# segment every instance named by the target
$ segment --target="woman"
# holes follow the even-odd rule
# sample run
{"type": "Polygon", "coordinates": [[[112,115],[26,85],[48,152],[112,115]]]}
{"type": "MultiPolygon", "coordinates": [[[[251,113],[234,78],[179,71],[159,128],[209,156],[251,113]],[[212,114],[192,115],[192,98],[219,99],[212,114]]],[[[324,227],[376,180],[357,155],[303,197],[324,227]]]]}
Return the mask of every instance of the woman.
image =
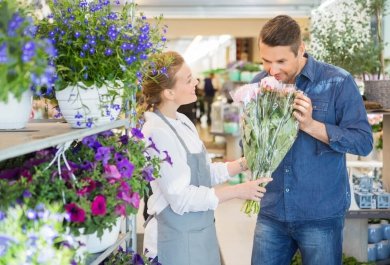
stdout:
{"type": "MultiPolygon", "coordinates": [[[[161,178],[157,179],[151,183],[153,193],[148,202],[148,213],[153,216],[146,225],[144,247],[149,250],[149,256],[158,255],[159,262],[165,265],[187,265],[191,264],[214,265],[220,264],[220,258],[214,220],[214,211],[218,204],[234,198],[249,199],[259,201],[266,190],[258,185],[273,180],[266,178],[233,186],[222,187],[215,189],[211,187],[247,169],[244,157],[229,163],[212,163],[208,157],[204,146],[193,123],[184,115],[177,112],[179,106],[196,101],[195,88],[198,82],[191,74],[190,69],[179,54],[175,52],[167,52],[154,57],[155,67],[143,80],[143,96],[149,112],[145,112],[145,122],[143,130],[146,139],[152,137],[158,150],[166,150],[171,158],[172,164],[164,163],[161,167],[161,178]]],[[[153,155],[166,156],[155,149],[153,155]]]]}

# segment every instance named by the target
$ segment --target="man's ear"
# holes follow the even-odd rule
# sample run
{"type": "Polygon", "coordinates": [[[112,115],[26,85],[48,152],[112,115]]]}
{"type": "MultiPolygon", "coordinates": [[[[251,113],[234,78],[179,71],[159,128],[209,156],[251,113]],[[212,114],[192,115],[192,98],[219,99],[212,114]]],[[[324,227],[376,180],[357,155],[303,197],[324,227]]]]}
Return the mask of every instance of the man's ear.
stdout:
{"type": "Polygon", "coordinates": [[[299,57],[303,57],[303,56],[305,52],[306,46],[305,48],[305,43],[302,41],[299,47],[298,52],[299,57]]]}

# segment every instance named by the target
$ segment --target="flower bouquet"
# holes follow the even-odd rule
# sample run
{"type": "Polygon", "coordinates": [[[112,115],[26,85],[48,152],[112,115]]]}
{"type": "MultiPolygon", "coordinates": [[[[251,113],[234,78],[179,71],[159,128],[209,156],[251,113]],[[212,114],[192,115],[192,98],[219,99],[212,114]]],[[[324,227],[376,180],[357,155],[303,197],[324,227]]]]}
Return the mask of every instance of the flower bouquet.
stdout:
{"type": "MultiPolygon", "coordinates": [[[[296,137],[298,130],[298,124],[292,115],[295,86],[283,84],[270,76],[261,80],[260,84],[249,84],[241,87],[233,93],[232,97],[234,101],[243,103],[244,109],[244,114],[242,119],[241,130],[244,155],[246,158],[248,167],[251,171],[253,180],[262,177],[271,177],[272,172],[276,169],[279,164],[291,147],[296,137]]],[[[253,213],[256,214],[260,211],[260,203],[255,201],[245,201],[243,209],[245,213],[249,215],[253,213]]]]}
{"type": "Polygon", "coordinates": [[[143,68],[147,65],[149,56],[162,50],[165,46],[165,26],[160,26],[162,17],[157,18],[153,24],[141,13],[136,13],[136,5],[127,3],[121,4],[119,0],[114,1],[104,0],[61,0],[50,3],[52,14],[39,22],[39,34],[50,39],[57,51],[57,55],[54,61],[57,67],[58,79],[56,83],[56,97],[59,102],[61,111],[65,119],[77,128],[90,127],[97,124],[115,119],[123,107],[123,103],[128,104],[135,108],[135,97],[137,90],[137,80],[142,79],[143,68]],[[68,102],[73,104],[73,108],[78,111],[69,112],[68,102]],[[96,98],[93,103],[86,100],[92,97],[96,98]]]}
{"type": "Polygon", "coordinates": [[[51,205],[49,208],[42,204],[38,204],[34,209],[30,209],[24,205],[17,205],[8,209],[5,213],[0,211],[0,264],[48,265],[53,263],[61,265],[66,265],[75,264],[74,261],[75,250],[79,245],[70,234],[65,233],[63,226],[63,220],[66,218],[64,214],[59,213],[60,205],[51,205]]]}

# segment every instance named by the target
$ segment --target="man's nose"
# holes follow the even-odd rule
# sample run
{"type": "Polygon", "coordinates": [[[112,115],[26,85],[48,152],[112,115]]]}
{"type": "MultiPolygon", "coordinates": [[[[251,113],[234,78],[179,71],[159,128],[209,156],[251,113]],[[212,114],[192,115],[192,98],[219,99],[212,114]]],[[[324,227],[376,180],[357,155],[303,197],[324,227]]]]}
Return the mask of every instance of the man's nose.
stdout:
{"type": "Polygon", "coordinates": [[[279,74],[280,70],[278,66],[276,65],[271,65],[270,69],[269,70],[270,75],[275,76],[273,75],[279,74]]]}

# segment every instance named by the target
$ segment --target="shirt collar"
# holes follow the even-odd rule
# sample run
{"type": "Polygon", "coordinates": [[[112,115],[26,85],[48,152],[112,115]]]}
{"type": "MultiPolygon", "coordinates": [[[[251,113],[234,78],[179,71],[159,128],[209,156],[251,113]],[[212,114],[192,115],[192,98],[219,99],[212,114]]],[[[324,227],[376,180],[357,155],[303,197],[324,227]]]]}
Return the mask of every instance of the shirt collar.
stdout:
{"type": "Polygon", "coordinates": [[[299,75],[302,75],[309,79],[311,81],[313,81],[315,76],[315,59],[307,53],[304,54],[304,55],[307,59],[305,66],[304,66],[299,75]]]}

